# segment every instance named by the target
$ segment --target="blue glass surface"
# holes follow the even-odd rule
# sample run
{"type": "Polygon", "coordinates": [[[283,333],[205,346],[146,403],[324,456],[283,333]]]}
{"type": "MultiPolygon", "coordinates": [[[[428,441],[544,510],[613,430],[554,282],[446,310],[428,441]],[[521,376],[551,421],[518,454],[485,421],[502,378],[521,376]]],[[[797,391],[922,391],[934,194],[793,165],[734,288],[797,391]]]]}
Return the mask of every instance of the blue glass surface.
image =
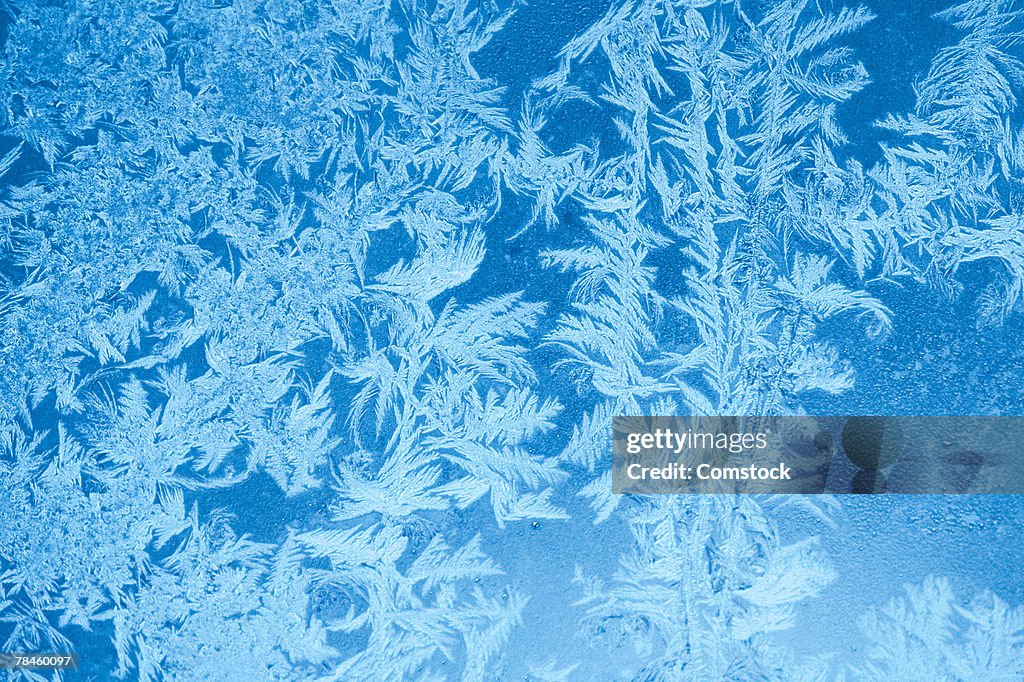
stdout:
{"type": "Polygon", "coordinates": [[[12,679],[337,680],[980,680],[1024,678],[1023,502],[1014,496],[672,497],[611,496],[609,427],[612,414],[1022,414],[1021,298],[1024,293],[1024,10],[1014,1],[830,3],[702,0],[206,2],[11,2],[0,11],[0,652],[77,652],[78,671],[5,671],[12,679]]]}

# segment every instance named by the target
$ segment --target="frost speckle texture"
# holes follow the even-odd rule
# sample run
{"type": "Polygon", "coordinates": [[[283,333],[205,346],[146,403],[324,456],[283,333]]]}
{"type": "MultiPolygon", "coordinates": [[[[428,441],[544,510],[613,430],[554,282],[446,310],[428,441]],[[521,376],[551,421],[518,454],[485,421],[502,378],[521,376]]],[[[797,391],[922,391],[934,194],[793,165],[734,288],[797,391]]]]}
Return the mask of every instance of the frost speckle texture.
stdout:
{"type": "Polygon", "coordinates": [[[1010,0],[940,4],[640,0],[579,3],[187,0],[183,2],[10,2],[3,7],[0,122],[0,650],[78,652],[78,673],[10,673],[14,679],[273,680],[575,680],[1014,679],[1024,676],[1024,590],[1014,558],[1024,555],[1021,503],[1003,498],[833,499],[611,496],[608,431],[612,414],[924,413],[1013,414],[1024,410],[1019,343],[1024,295],[1024,12],[1010,0]]]}

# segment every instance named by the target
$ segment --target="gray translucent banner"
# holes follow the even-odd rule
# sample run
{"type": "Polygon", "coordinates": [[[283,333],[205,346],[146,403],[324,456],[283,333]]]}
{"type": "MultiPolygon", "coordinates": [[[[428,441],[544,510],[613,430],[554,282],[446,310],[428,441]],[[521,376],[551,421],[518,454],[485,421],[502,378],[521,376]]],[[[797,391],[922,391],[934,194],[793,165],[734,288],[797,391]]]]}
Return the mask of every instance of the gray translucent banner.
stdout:
{"type": "Polygon", "coordinates": [[[799,416],[767,417],[725,417],[616,416],[613,420],[613,493],[649,494],[710,493],[784,494],[912,493],[925,494],[1024,494],[1024,417],[864,417],[821,417],[799,416]]]}

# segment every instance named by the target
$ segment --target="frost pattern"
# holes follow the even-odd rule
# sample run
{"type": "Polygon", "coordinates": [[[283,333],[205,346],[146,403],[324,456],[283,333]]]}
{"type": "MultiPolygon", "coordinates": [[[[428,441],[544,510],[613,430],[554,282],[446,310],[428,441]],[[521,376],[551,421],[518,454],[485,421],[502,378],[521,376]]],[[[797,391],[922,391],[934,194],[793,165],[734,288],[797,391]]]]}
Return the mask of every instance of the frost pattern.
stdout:
{"type": "Polygon", "coordinates": [[[502,0],[79,2],[13,1],[4,6],[0,158],[0,646],[4,651],[78,651],[92,676],[138,679],[586,679],[585,652],[510,656],[531,601],[530,586],[513,583],[500,548],[525,527],[576,521],[623,530],[624,547],[575,571],[573,623],[586,644],[630,643],[618,676],[640,680],[791,679],[831,673],[873,679],[985,679],[1024,675],[1020,612],[990,592],[963,608],[944,579],[931,577],[864,618],[871,645],[866,662],[803,660],[777,639],[838,576],[816,533],[836,515],[837,503],[751,498],[636,499],[610,495],[606,442],[613,414],[776,414],[832,405],[856,386],[849,339],[875,350],[896,334],[895,290],[967,301],[985,334],[1014,322],[1024,297],[1023,11],[1009,0],[971,0],[936,13],[955,37],[906,88],[917,100],[851,131],[845,113],[873,80],[850,41],[877,17],[867,6],[698,0],[613,0],[551,54],[533,59],[531,77],[496,67],[494,55],[533,40],[519,22],[530,6],[502,0]],[[782,533],[780,518],[806,518],[804,538],[782,533]],[[882,141],[871,159],[860,138],[882,141]]]}

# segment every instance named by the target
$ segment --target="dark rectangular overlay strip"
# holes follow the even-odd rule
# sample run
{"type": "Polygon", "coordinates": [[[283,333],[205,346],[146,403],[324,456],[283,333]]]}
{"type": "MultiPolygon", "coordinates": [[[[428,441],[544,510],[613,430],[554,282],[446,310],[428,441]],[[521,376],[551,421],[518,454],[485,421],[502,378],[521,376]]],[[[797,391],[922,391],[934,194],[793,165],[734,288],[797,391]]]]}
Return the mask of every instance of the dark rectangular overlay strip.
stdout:
{"type": "Polygon", "coordinates": [[[613,493],[651,494],[708,493],[794,494],[901,493],[940,494],[1024,494],[1024,417],[988,416],[952,417],[948,416],[884,417],[875,416],[825,417],[797,416],[755,417],[747,416],[616,416],[613,420],[613,493]]]}

